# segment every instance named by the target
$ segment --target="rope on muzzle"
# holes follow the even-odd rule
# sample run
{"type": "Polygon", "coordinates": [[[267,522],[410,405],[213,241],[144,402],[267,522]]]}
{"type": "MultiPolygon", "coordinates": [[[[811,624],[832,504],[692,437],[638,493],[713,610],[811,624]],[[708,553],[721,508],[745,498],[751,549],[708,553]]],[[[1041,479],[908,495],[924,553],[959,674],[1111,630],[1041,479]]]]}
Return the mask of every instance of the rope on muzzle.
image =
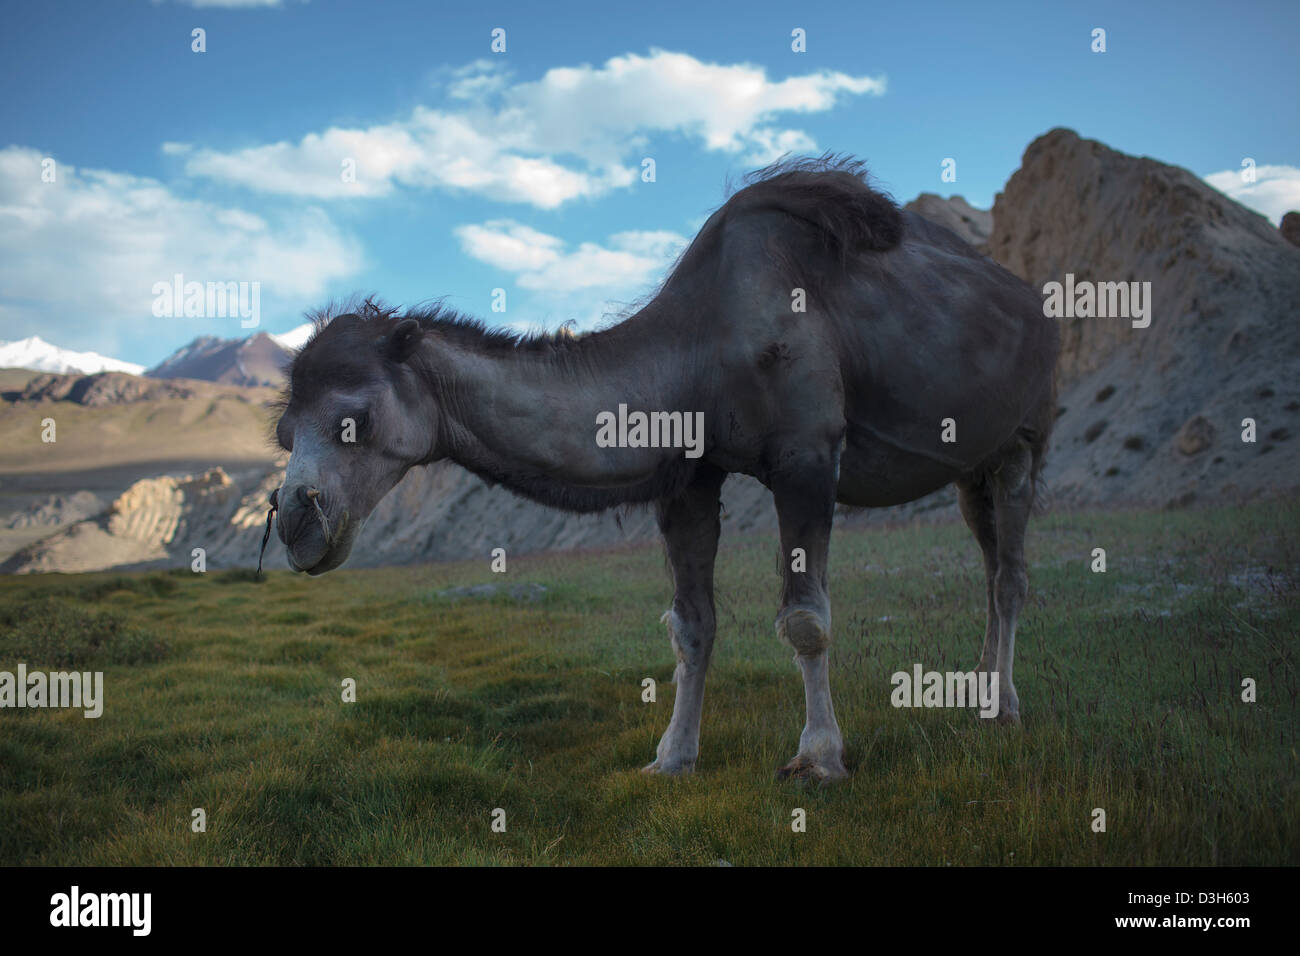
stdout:
{"type": "MultiPolygon", "coordinates": [[[[258,580],[262,580],[264,554],[271,534],[274,517],[278,509],[278,488],[271,493],[265,531],[262,541],[256,575],[258,580]]],[[[312,489],[306,492],[307,496],[315,510],[316,514],[321,526],[325,542],[329,543],[331,539],[329,522],[319,501],[320,491],[316,489],[312,489]]]]}
{"type": "Polygon", "coordinates": [[[271,533],[274,516],[278,509],[278,488],[272,491],[269,501],[270,506],[268,511],[265,532],[262,540],[256,576],[259,581],[263,579],[263,558],[271,533]]]}
{"type": "Polygon", "coordinates": [[[330,527],[327,517],[320,504],[319,499],[321,492],[317,489],[313,488],[306,492],[308,498],[314,507],[321,526],[325,541],[328,546],[331,539],[330,527]]]}

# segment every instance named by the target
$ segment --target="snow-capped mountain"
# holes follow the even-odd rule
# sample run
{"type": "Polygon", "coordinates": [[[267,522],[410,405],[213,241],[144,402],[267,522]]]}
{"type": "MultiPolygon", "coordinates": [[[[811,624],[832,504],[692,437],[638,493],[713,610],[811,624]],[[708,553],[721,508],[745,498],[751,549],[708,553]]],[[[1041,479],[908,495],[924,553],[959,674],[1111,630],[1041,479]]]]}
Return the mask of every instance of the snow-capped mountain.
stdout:
{"type": "Polygon", "coordinates": [[[301,348],[311,336],[315,325],[311,323],[305,323],[285,333],[279,334],[270,334],[270,338],[285,349],[295,351],[301,348]]]}
{"type": "Polygon", "coordinates": [[[94,352],[78,352],[58,347],[46,342],[37,335],[15,341],[7,342],[0,341],[0,368],[18,368],[57,373],[75,373],[92,374],[105,371],[117,371],[137,375],[144,371],[144,366],[103,356],[94,352]]]}

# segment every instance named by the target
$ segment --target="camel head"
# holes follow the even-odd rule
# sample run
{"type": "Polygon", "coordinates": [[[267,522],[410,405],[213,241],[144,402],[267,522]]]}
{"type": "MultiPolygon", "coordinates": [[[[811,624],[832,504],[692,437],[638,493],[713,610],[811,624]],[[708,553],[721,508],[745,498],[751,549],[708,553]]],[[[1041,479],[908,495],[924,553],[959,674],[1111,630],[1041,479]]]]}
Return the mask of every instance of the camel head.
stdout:
{"type": "Polygon", "coordinates": [[[414,464],[431,461],[436,440],[436,409],[418,367],[418,347],[425,333],[415,319],[399,319],[387,312],[375,315],[342,314],[320,328],[293,360],[274,439],[291,454],[282,486],[272,493],[271,505],[278,509],[277,530],[293,569],[317,575],[338,567],[346,560],[359,530],[374,508],[414,464]]]}

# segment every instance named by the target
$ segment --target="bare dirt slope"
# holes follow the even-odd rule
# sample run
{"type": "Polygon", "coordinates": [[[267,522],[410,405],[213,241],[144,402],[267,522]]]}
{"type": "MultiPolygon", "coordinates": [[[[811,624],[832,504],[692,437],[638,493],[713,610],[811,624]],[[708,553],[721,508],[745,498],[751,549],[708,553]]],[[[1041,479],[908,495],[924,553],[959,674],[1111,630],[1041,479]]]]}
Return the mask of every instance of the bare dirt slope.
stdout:
{"type": "MultiPolygon", "coordinates": [[[[0,375],[0,448],[0,559],[99,512],[139,480],[168,476],[185,476],[218,464],[237,472],[252,466],[264,473],[272,457],[266,440],[267,402],[275,393],[270,389],[247,389],[187,380],[155,381],[122,373],[56,375],[5,370],[0,375]],[[43,441],[52,420],[54,442],[43,441]]],[[[42,567],[62,569],[112,560],[117,551],[103,542],[87,539],[75,547],[63,543],[57,551],[68,558],[43,562],[42,567]]]]}

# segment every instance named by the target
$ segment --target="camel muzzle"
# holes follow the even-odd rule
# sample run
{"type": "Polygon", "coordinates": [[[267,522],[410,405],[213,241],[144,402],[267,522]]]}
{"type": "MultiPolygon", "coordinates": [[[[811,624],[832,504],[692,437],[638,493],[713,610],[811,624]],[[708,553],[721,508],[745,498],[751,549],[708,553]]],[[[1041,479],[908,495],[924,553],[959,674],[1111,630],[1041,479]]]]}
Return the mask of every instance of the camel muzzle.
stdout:
{"type": "Polygon", "coordinates": [[[290,493],[283,487],[272,492],[268,517],[268,536],[272,518],[278,510],[275,526],[279,537],[286,548],[289,563],[293,570],[311,573],[323,573],[342,561],[328,561],[337,539],[328,514],[322,504],[324,499],[320,488],[300,486],[290,493]]]}

